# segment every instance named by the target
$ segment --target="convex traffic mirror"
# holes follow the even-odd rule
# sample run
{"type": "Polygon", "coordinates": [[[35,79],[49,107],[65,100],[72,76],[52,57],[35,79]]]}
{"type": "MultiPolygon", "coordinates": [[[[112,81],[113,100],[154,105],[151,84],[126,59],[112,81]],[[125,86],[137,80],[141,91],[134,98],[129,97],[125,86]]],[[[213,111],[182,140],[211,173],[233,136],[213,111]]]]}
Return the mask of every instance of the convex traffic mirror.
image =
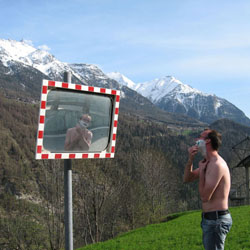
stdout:
{"type": "Polygon", "coordinates": [[[120,95],[120,91],[74,84],[44,80],[42,87],[41,102],[38,129],[37,138],[36,159],[50,159],[95,158],[109,158],[114,157],[119,105],[120,95]]]}

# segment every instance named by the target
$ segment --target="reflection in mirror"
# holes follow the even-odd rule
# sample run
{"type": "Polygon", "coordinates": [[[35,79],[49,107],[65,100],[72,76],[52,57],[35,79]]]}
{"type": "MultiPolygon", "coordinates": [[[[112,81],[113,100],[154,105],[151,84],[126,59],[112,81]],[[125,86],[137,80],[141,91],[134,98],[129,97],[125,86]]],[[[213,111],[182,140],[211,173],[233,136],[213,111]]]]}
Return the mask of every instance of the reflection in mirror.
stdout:
{"type": "Polygon", "coordinates": [[[59,90],[55,89],[49,91],[47,98],[46,114],[43,145],[44,149],[50,152],[90,152],[103,151],[107,148],[109,140],[111,116],[112,112],[112,105],[110,97],[91,93],[89,93],[59,90]]]}

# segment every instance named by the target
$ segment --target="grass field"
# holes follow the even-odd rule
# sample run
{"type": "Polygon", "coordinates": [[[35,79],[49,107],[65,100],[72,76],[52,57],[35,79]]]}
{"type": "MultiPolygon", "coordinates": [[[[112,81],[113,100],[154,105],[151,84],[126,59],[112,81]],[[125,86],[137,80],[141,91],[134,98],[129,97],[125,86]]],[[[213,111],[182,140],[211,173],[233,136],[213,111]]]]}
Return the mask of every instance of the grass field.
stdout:
{"type": "MultiPolygon", "coordinates": [[[[185,213],[175,214],[175,219],[163,223],[150,225],[128,232],[108,241],[90,245],[77,250],[145,250],[163,250],[167,249],[174,250],[188,250],[203,249],[201,237],[202,237],[202,232],[200,227],[201,215],[201,211],[194,211],[185,213]]],[[[233,220],[233,225],[226,239],[225,250],[250,250],[250,206],[242,206],[240,207],[234,207],[230,208],[233,220]]]]}

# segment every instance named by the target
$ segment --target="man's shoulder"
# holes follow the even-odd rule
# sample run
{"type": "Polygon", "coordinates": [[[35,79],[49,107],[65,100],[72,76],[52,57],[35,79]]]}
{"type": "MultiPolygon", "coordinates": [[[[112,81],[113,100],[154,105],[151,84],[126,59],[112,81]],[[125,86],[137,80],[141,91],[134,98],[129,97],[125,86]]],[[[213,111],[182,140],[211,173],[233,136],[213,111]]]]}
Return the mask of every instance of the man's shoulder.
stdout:
{"type": "Polygon", "coordinates": [[[222,168],[226,168],[224,167],[228,168],[228,166],[225,160],[220,156],[219,156],[218,161],[218,165],[222,168]]]}
{"type": "Polygon", "coordinates": [[[210,162],[209,163],[209,164],[212,170],[213,169],[217,169],[219,171],[223,172],[228,169],[228,166],[225,160],[220,156],[218,157],[212,161],[210,162]]]}
{"type": "Polygon", "coordinates": [[[75,133],[76,131],[76,127],[71,128],[67,129],[67,133],[75,133]]]}

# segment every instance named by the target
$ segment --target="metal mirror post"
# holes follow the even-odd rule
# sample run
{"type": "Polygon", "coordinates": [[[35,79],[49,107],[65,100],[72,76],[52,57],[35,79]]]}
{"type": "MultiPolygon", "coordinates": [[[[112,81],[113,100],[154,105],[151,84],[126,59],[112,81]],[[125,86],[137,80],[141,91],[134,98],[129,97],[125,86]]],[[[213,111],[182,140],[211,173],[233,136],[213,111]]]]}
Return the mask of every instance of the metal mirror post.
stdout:
{"type": "MultiPolygon", "coordinates": [[[[64,208],[65,228],[65,249],[68,250],[73,250],[73,221],[72,200],[72,164],[71,159],[65,159],[64,162],[64,208]]],[[[71,73],[69,72],[64,72],[64,82],[71,83],[71,73]]]]}

